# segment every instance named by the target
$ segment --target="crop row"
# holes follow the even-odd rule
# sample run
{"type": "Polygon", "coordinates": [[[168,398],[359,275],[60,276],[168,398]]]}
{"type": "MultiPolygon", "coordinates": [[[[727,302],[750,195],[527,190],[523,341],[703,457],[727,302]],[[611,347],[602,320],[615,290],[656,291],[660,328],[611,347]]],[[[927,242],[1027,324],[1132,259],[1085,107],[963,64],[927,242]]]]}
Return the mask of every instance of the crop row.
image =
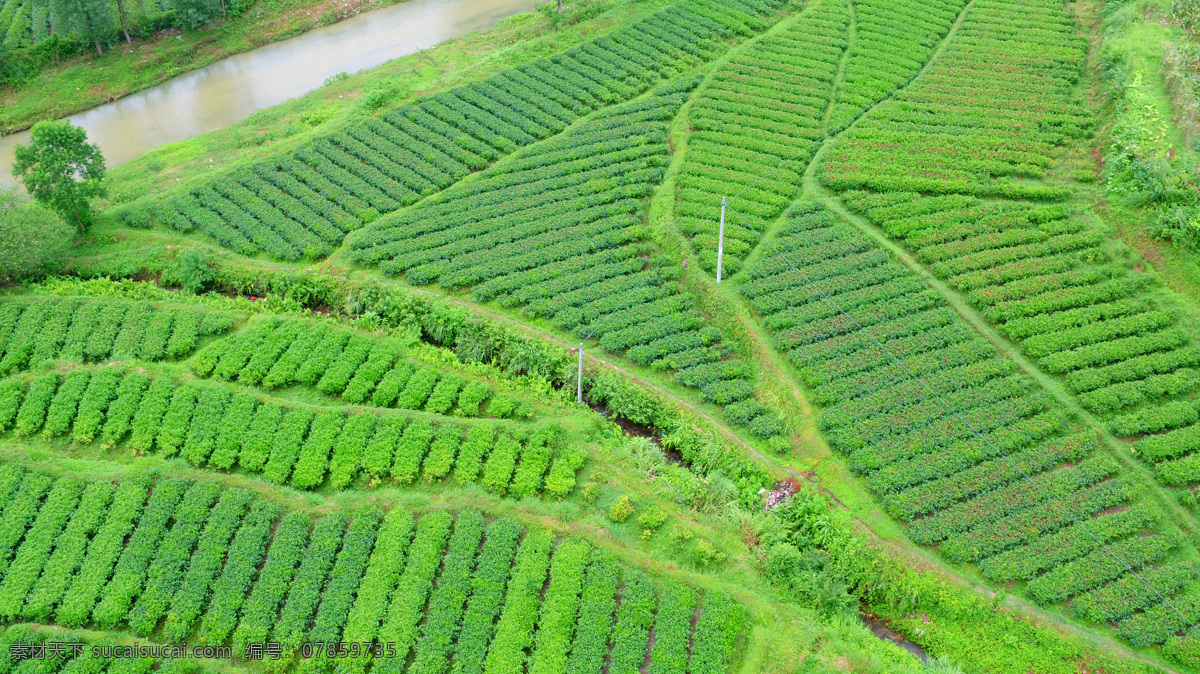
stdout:
{"type": "Polygon", "coordinates": [[[155,360],[186,357],[194,350],[200,337],[224,332],[234,325],[234,318],[229,314],[178,309],[162,309],[147,303],[110,302],[99,300],[43,300],[13,301],[0,304],[0,375],[61,359],[90,362],[125,359],[155,360]]]}
{"type": "Polygon", "coordinates": [[[767,36],[720,67],[711,82],[702,89],[689,117],[694,128],[678,181],[678,223],[685,234],[695,231],[694,244],[700,252],[699,261],[707,270],[716,270],[717,214],[720,196],[734,190],[739,194],[733,205],[749,220],[746,224],[728,214],[725,230],[723,267],[725,276],[736,272],[746,254],[758,243],[758,236],[746,226],[760,231],[785,208],[795,194],[814,140],[823,133],[822,115],[834,94],[833,82],[848,42],[849,2],[824,2],[785,31],[767,36]],[[763,179],[764,166],[778,169],[763,179]],[[798,161],[783,167],[784,159],[797,156],[798,161]]]}
{"type": "Polygon", "coordinates": [[[1101,416],[1114,435],[1138,439],[1135,445],[1165,484],[1188,486],[1200,481],[1192,456],[1197,418],[1192,400],[1200,383],[1196,375],[1197,353],[1195,339],[1178,326],[1176,312],[1161,306],[1148,287],[1152,281],[1113,257],[1104,236],[1070,213],[1064,204],[1047,202],[1062,196],[1060,190],[1027,179],[1043,176],[1064,141],[1087,134],[1093,123],[1089,113],[1064,93],[1075,80],[1086,48],[1059,7],[1046,1],[1014,14],[998,2],[976,7],[963,26],[964,48],[953,51],[890,102],[880,105],[836,145],[819,172],[826,185],[842,192],[847,203],[911,249],[934,273],[959,290],[1044,370],[1061,376],[1085,409],[1101,416]],[[980,199],[988,195],[1031,199],[980,199]]]}
{"type": "Polygon", "coordinates": [[[275,258],[291,260],[324,256],[336,248],[347,231],[449,186],[496,159],[551,136],[600,107],[630,99],[658,81],[714,56],[722,47],[718,40],[765,29],[763,18],[779,4],[771,0],[688,0],[601,38],[597,38],[558,54],[443,92],[320,137],[290,154],[222,177],[167,200],[157,207],[157,221],[184,232],[198,228],[240,254],[253,255],[262,251],[275,258]]]}
{"type": "Polygon", "coordinates": [[[245,331],[212,342],[198,353],[191,362],[191,369],[196,375],[272,388],[298,384],[310,385],[329,395],[339,395],[349,403],[425,411],[437,414],[455,413],[465,416],[479,416],[485,413],[498,417],[525,416],[528,407],[506,394],[495,395],[487,384],[478,380],[467,381],[455,374],[444,374],[436,368],[416,365],[399,357],[402,349],[389,342],[331,327],[322,323],[311,324],[300,321],[267,317],[245,331]],[[493,402],[484,413],[481,408],[490,398],[493,402]]]}
{"type": "MultiPolygon", "coordinates": [[[[722,357],[717,343],[719,334],[707,327],[692,298],[680,293],[669,273],[645,272],[644,228],[640,223],[645,198],[662,177],[666,159],[668,125],[695,81],[688,79],[655,89],[654,95],[607,110],[570,131],[480,173],[477,180],[452,187],[439,199],[381,218],[353,235],[350,248],[357,261],[379,264],[386,273],[403,274],[414,284],[437,282],[452,289],[471,285],[478,301],[493,301],[553,320],[556,325],[583,338],[596,337],[601,348],[642,363],[659,362],[683,373],[722,357]]],[[[700,372],[685,384],[699,388],[704,399],[724,406],[751,400],[754,391],[748,370],[731,373],[700,372]]],[[[747,402],[726,416],[764,439],[781,433],[782,421],[760,404],[747,402]]]]}
{"type": "MultiPolygon", "coordinates": [[[[1100,512],[1128,504],[1138,493],[1130,482],[1114,477],[1118,465],[1106,458],[1090,456],[1097,440],[1089,434],[1079,434],[1031,379],[1017,372],[937,298],[930,299],[923,283],[891,257],[866,254],[876,246],[866,235],[817,204],[802,204],[794,209],[774,242],[787,264],[769,258],[749,269],[741,290],[760,313],[803,380],[823,406],[818,425],[834,449],[849,455],[851,468],[862,475],[890,513],[909,522],[908,534],[915,542],[937,545],[948,561],[977,564],[984,575],[1000,581],[1023,580],[1036,601],[1057,603],[1128,573],[1124,567],[1084,577],[1082,571],[1100,554],[1095,541],[1139,541],[1158,526],[1157,512],[1140,506],[1104,515],[1100,512]]],[[[1165,538],[1153,537],[1139,550],[1150,563],[1171,549],[1165,538]]]]}
{"type": "Polygon", "coordinates": [[[167,457],[181,454],[193,465],[228,470],[237,465],[272,482],[311,490],[327,483],[332,490],[343,490],[358,480],[372,481],[388,477],[400,484],[411,484],[419,477],[428,483],[451,476],[459,484],[479,483],[493,493],[521,498],[544,493],[560,499],[572,490],[585,457],[579,450],[557,447],[557,435],[550,427],[534,432],[515,426],[483,424],[465,427],[455,422],[432,423],[425,417],[378,416],[368,412],[349,415],[338,409],[313,410],[306,407],[288,407],[218,386],[188,383],[177,385],[168,380],[109,368],[79,368],[62,377],[53,371],[36,376],[27,384],[17,378],[0,384],[0,431],[11,427],[17,435],[65,436],[84,444],[100,436],[107,447],[120,444],[138,453],[154,452],[167,457]]]}
{"type": "Polygon", "coordinates": [[[261,639],[281,642],[291,655],[308,640],[393,643],[396,654],[341,663],[355,671],[403,669],[406,661],[420,672],[543,671],[548,666],[599,674],[610,651],[614,663],[650,661],[653,671],[727,671],[737,639],[745,631],[744,610],[721,594],[707,594],[693,635],[691,616],[698,599],[695,590],[672,583],[658,601],[647,578],[629,571],[619,591],[617,563],[578,538],[559,541],[546,529],[526,532],[510,519],[487,523],[480,513],[436,511],[418,518],[399,508],[385,512],[372,506],[351,515],[282,514],[278,505],[253,498],[249,491],[175,479],[130,478],[119,484],[50,477],[8,464],[0,467],[1,516],[6,537],[0,558],[15,560],[0,573],[0,600],[6,619],[23,618],[73,627],[128,628],[142,636],[159,635],[174,642],[244,645],[261,639]],[[659,636],[652,649],[647,630],[653,622],[659,636]],[[85,531],[95,532],[90,542],[73,543],[85,531]],[[70,564],[60,559],[60,550],[73,556],[70,564]]]}

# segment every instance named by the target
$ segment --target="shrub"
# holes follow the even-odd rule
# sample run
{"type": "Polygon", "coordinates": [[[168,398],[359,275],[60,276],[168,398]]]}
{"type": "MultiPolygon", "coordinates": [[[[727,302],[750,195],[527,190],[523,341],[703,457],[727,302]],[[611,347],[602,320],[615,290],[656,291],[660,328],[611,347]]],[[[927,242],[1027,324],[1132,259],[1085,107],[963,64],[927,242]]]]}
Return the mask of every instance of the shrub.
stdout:
{"type": "Polygon", "coordinates": [[[209,464],[214,467],[227,470],[236,462],[250,433],[258,402],[256,398],[248,394],[236,393],[233,397],[220,419],[209,464]]]}
{"type": "Polygon", "coordinates": [[[307,638],[316,641],[332,642],[340,639],[362,577],[366,570],[371,551],[375,544],[377,531],[384,514],[379,508],[368,507],[356,515],[345,534],[342,546],[330,575],[330,579],[323,591],[312,629],[307,638]]]}
{"type": "Polygon", "coordinates": [[[373,479],[380,478],[389,472],[392,465],[397,445],[405,424],[405,419],[398,417],[390,416],[384,418],[378,423],[374,434],[364,450],[362,464],[363,470],[373,479]]]}
{"type": "Polygon", "coordinates": [[[379,632],[378,641],[395,643],[397,657],[379,662],[381,668],[389,671],[401,668],[417,638],[417,629],[437,572],[441,564],[453,517],[443,511],[434,511],[420,518],[414,539],[409,549],[408,561],[392,594],[392,600],[379,632]]]}
{"type": "Polygon", "coordinates": [[[77,369],[68,374],[54,396],[47,411],[43,431],[43,435],[50,437],[65,433],[76,416],[78,405],[85,392],[91,377],[91,370],[77,369]]]}
{"type": "Polygon", "coordinates": [[[10,620],[19,615],[26,592],[32,587],[49,555],[55,540],[63,530],[79,502],[83,485],[75,480],[64,478],[56,482],[38,511],[36,517],[25,536],[0,584],[0,615],[10,620]]]}
{"type": "Polygon", "coordinates": [[[432,392],[439,378],[437,370],[430,368],[422,368],[414,373],[407,383],[404,389],[399,395],[395,402],[397,408],[414,410],[421,409],[432,392]]]}
{"type": "Polygon", "coordinates": [[[371,403],[376,406],[383,407],[391,406],[406,386],[415,369],[413,365],[407,362],[400,362],[385,374],[371,395],[371,403]]]}
{"type": "Polygon", "coordinates": [[[283,417],[269,445],[269,457],[263,469],[263,477],[276,484],[283,484],[290,475],[300,453],[304,437],[313,421],[315,414],[310,410],[299,408],[288,411],[283,417]]]}
{"type": "Polygon", "coordinates": [[[25,600],[19,614],[27,620],[44,622],[49,618],[52,607],[56,605],[83,562],[89,541],[104,521],[115,491],[113,485],[106,481],[95,481],[89,483],[67,525],[54,542],[54,549],[40,570],[41,574],[27,589],[27,595],[13,587],[13,596],[19,595],[25,600]]]}
{"type": "Polygon", "coordinates": [[[345,421],[345,416],[341,410],[324,410],[317,414],[299,455],[291,481],[293,486],[300,489],[308,489],[318,486],[324,479],[331,451],[338,438],[345,421]]]}
{"type": "Polygon", "coordinates": [[[199,629],[199,640],[203,643],[215,645],[222,644],[236,625],[238,613],[246,597],[246,589],[252,585],[267,548],[274,524],[280,513],[280,508],[272,503],[260,501],[254,503],[229,547],[224,567],[213,585],[211,602],[208,606],[199,629]]]}
{"type": "Polygon", "coordinates": [[[121,552],[126,538],[133,529],[136,518],[141,514],[150,480],[140,477],[126,478],[117,490],[104,522],[90,541],[78,573],[63,581],[71,584],[65,590],[55,615],[57,622],[69,626],[77,627],[82,625],[91,613],[97,597],[109,578],[114,564],[121,552]]]}
{"type": "Polygon", "coordinates": [[[691,623],[696,603],[695,593],[689,588],[676,582],[670,582],[666,586],[660,601],[654,626],[655,642],[651,650],[650,672],[654,674],[665,673],[674,673],[683,674],[686,670],[688,662],[688,651],[692,628],[691,623]]]}
{"type": "Polygon", "coordinates": [[[502,434],[497,439],[483,467],[482,485],[496,495],[504,495],[507,491],[515,467],[520,445],[514,438],[507,434],[502,434]]]}
{"type": "Polygon", "coordinates": [[[373,414],[359,414],[350,418],[337,440],[330,465],[330,486],[335,489],[342,489],[349,485],[354,478],[362,462],[364,449],[371,438],[377,422],[373,414]]]}
{"type": "Polygon", "coordinates": [[[152,381],[141,399],[131,423],[130,436],[127,447],[137,454],[149,451],[159,431],[163,417],[169,408],[176,388],[164,377],[152,381]]]}
{"type": "Polygon", "coordinates": [[[342,536],[346,528],[346,518],[341,515],[328,515],[317,521],[299,567],[287,589],[287,597],[282,609],[274,623],[272,639],[281,643],[288,652],[294,652],[305,638],[308,624],[318,603],[320,592],[325,583],[341,543],[342,536]]]}
{"type": "Polygon", "coordinates": [[[283,414],[283,409],[279,404],[272,402],[266,402],[258,406],[248,427],[246,436],[238,456],[238,463],[247,470],[256,471],[262,470],[271,455],[271,448],[274,437],[278,431],[283,414]]]}
{"type": "Polygon", "coordinates": [[[155,443],[163,456],[168,457],[175,455],[179,450],[186,438],[195,405],[200,391],[197,387],[186,385],[175,388],[170,404],[162,418],[162,424],[155,438],[155,443]]]}
{"type": "Polygon", "coordinates": [[[265,563],[243,606],[240,619],[232,639],[235,649],[240,650],[248,643],[266,641],[282,601],[289,587],[305,549],[308,536],[309,518],[308,513],[295,512],[285,515],[274,533],[265,563]]]}
{"type": "Polygon", "coordinates": [[[133,420],[143,396],[150,385],[150,378],[146,375],[139,373],[133,373],[125,376],[118,387],[115,400],[110,404],[101,434],[102,441],[101,446],[107,448],[115,445],[122,440],[129,431],[133,420]]]}
{"type": "Polygon", "coordinates": [[[368,565],[357,591],[357,596],[347,618],[343,640],[350,642],[369,642],[375,638],[380,622],[386,611],[390,591],[396,584],[404,567],[405,557],[413,532],[415,520],[409,511],[396,507],[389,511],[385,516],[368,565]]]}
{"type": "Polygon", "coordinates": [[[407,427],[397,445],[394,463],[392,467],[391,475],[393,479],[402,484],[407,484],[415,480],[420,468],[421,462],[434,436],[434,431],[432,425],[424,419],[414,419],[407,427]]]}
{"type": "Polygon", "coordinates": [[[542,589],[546,581],[554,535],[545,530],[534,530],[527,535],[516,556],[504,605],[495,628],[494,636],[483,664],[486,672],[519,672],[523,669],[526,656],[526,650],[533,645],[533,636],[542,589]]]}
{"type": "Polygon", "coordinates": [[[565,669],[566,674],[583,674],[602,670],[605,657],[608,653],[609,639],[613,629],[613,618],[616,607],[617,579],[617,565],[609,553],[594,549],[587,570],[579,605],[577,625],[565,669]]]}
{"type": "MultiPolygon", "coordinates": [[[[230,549],[230,540],[238,529],[252,497],[248,490],[230,489],[223,493],[212,511],[189,562],[186,574],[172,600],[162,628],[164,636],[175,642],[181,641],[189,635],[193,625],[207,602],[214,581],[230,549]]],[[[255,522],[266,514],[275,512],[266,504],[251,509],[249,527],[264,526],[255,522]]]]}
{"type": "Polygon", "coordinates": [[[635,511],[635,507],[632,499],[626,495],[622,495],[609,509],[608,516],[613,522],[622,523],[629,519],[635,511]]]}
{"type": "Polygon", "coordinates": [[[549,581],[542,604],[528,670],[532,674],[556,674],[563,671],[568,663],[568,652],[576,626],[576,618],[590,549],[587,543],[580,539],[568,539],[559,545],[554,554],[549,573],[549,581]]]}
{"type": "Polygon", "coordinates": [[[199,393],[197,402],[183,447],[183,454],[193,466],[200,466],[209,458],[215,446],[217,436],[224,418],[229,395],[225,390],[216,388],[205,388],[199,393]]]}
{"type": "Polygon", "coordinates": [[[58,267],[62,258],[69,248],[72,236],[72,229],[52,212],[37,202],[19,204],[15,190],[0,189],[0,280],[11,282],[44,274],[58,267]]]}
{"type": "Polygon", "coordinates": [[[513,566],[513,561],[522,529],[519,524],[511,520],[501,519],[495,521],[489,526],[486,539],[480,553],[476,571],[472,578],[470,592],[455,649],[453,668],[454,674],[481,674],[483,667],[484,659],[495,628],[495,621],[504,600],[507,581],[513,566]]]}
{"type": "Polygon", "coordinates": [[[448,474],[453,464],[455,456],[462,441],[462,429],[453,424],[443,424],[438,430],[423,464],[423,477],[425,481],[439,480],[448,474]]]}
{"type": "MultiPolygon", "coordinates": [[[[170,595],[164,592],[164,567],[170,573],[172,561],[181,569],[191,551],[192,538],[183,552],[178,552],[179,531],[193,527],[198,532],[218,491],[214,485],[197,485],[189,489],[183,480],[160,480],[155,484],[148,503],[114,570],[113,575],[93,612],[94,622],[107,629],[124,620],[134,598],[140,596],[136,612],[131,616],[130,624],[136,629],[146,607],[157,599],[162,600],[164,610],[170,595]],[[170,535],[167,531],[167,525],[173,518],[176,523],[170,535]]],[[[152,618],[156,622],[161,613],[155,613],[152,618]]]]}
{"type": "Polygon", "coordinates": [[[490,453],[493,443],[494,431],[492,427],[480,425],[470,428],[467,433],[466,439],[460,449],[455,464],[455,481],[459,484],[470,484],[475,482],[478,478],[483,466],[483,460],[490,453]]]}
{"type": "Polygon", "coordinates": [[[458,397],[457,407],[464,416],[473,417],[479,415],[479,408],[488,398],[491,394],[491,390],[489,386],[483,382],[478,380],[472,380],[464,387],[458,397]]]}
{"type": "Polygon", "coordinates": [[[437,585],[425,610],[426,620],[421,638],[415,645],[414,659],[410,671],[425,674],[441,673],[445,670],[451,647],[463,619],[463,607],[470,593],[477,554],[484,530],[484,517],[476,511],[466,510],[458,514],[437,581],[437,585]]]}
{"type": "Polygon", "coordinates": [[[457,375],[452,374],[441,378],[437,383],[425,405],[425,411],[437,414],[444,414],[451,408],[458,397],[459,391],[463,385],[463,379],[457,375]]]}

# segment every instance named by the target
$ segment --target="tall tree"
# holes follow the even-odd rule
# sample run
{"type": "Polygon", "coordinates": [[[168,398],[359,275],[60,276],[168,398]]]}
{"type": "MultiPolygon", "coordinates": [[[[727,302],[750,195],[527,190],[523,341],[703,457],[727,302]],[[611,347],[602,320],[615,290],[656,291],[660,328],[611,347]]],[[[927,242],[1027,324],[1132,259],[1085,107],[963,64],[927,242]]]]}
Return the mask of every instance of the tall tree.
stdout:
{"type": "Polygon", "coordinates": [[[128,31],[126,14],[123,0],[116,0],[117,4],[119,18],[122,31],[128,43],[131,44],[132,40],[128,31]]]}
{"type": "Polygon", "coordinates": [[[98,146],[87,142],[86,131],[65,121],[43,121],[33,127],[29,145],[15,145],[15,158],[12,171],[36,200],[55,211],[65,220],[85,231],[91,222],[90,200],[105,195],[106,191],[102,181],[106,170],[103,157],[98,146]]]}
{"type": "Polygon", "coordinates": [[[8,32],[13,23],[14,19],[25,1],[23,0],[0,0],[0,53],[10,50],[15,47],[10,47],[6,38],[8,32]]]}
{"type": "Polygon", "coordinates": [[[28,0],[24,0],[19,3],[8,25],[7,30],[3,38],[3,44],[4,50],[11,50],[26,46],[31,44],[31,4],[28,0]]]}
{"type": "Polygon", "coordinates": [[[54,8],[59,14],[69,31],[83,41],[93,43],[99,55],[104,55],[102,42],[110,38],[115,30],[117,21],[113,7],[108,0],[57,0],[54,4],[54,8]]]}
{"type": "Polygon", "coordinates": [[[34,43],[40,42],[48,38],[50,34],[50,15],[49,4],[47,0],[29,0],[31,7],[31,38],[34,43]]]}

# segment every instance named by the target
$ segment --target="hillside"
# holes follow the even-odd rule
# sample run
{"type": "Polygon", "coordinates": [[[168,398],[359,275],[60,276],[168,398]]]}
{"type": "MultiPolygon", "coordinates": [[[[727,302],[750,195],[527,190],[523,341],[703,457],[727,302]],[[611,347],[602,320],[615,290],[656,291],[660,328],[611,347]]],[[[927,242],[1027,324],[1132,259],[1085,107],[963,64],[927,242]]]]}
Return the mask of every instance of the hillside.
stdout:
{"type": "MultiPolygon", "coordinates": [[[[11,644],[83,643],[79,658],[0,659],[1,673],[149,670],[679,673],[756,672],[1200,672],[1197,487],[1200,482],[1200,342],[1189,230],[1197,159],[1186,139],[1184,61],[1187,8],[1042,0],[643,0],[529,15],[470,39],[495,51],[445,77],[396,63],[358,74],[231,128],[156,150],[109,173],[94,224],[44,269],[12,279],[0,306],[0,638],[11,644]],[[215,649],[123,659],[101,648],[137,642],[215,649]],[[401,100],[365,107],[357,95],[386,80],[401,100]],[[227,139],[258,129],[270,139],[247,150],[227,139]]],[[[462,46],[449,43],[421,57],[444,65],[462,46]]]]}

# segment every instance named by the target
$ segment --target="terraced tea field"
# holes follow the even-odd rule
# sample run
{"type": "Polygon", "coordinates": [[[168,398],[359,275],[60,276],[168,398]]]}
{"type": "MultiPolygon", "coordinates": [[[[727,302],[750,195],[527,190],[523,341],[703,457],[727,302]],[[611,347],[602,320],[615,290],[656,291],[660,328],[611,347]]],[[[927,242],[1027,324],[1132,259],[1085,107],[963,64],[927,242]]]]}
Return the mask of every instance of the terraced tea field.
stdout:
{"type": "Polygon", "coordinates": [[[1095,178],[1113,110],[1103,102],[1104,72],[1088,44],[1103,45],[1112,10],[1050,0],[664,0],[636,7],[601,2],[510,19],[528,32],[454,75],[413,88],[425,65],[347,76],[352,84],[392,78],[398,102],[372,107],[327,95],[320,104],[332,118],[212,165],[150,168],[152,157],[113,172],[115,187],[167,168],[161,189],[109,199],[61,275],[13,285],[0,304],[0,639],[12,645],[0,673],[157,671],[698,674],[807,671],[952,672],[1200,671],[1197,509],[1200,366],[1194,298],[1118,239],[1095,178]],[[106,648],[133,642],[213,647],[215,656],[117,658],[106,648]],[[78,658],[17,657],[56,642],[80,644],[78,658]]]}

